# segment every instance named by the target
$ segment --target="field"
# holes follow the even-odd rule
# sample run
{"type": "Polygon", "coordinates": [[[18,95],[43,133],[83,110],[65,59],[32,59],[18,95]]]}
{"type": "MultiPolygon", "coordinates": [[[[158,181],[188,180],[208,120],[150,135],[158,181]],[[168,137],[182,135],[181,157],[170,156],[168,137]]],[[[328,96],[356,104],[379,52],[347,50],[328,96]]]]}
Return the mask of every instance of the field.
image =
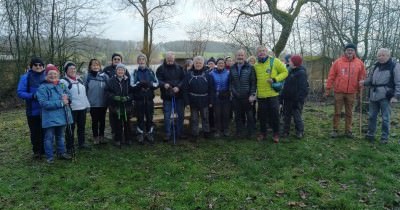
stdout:
{"type": "MultiPolygon", "coordinates": [[[[275,145],[271,139],[262,142],[239,138],[200,140],[197,144],[184,141],[175,146],[167,143],[157,142],[154,146],[137,144],[120,149],[108,144],[103,146],[95,147],[88,151],[78,151],[76,162],[56,160],[55,164],[49,165],[43,160],[32,160],[28,130],[23,109],[1,112],[0,117],[0,209],[292,209],[400,209],[400,152],[398,118],[398,109],[393,111],[392,135],[389,144],[383,145],[378,143],[372,144],[358,137],[358,113],[355,113],[354,132],[358,138],[352,140],[344,138],[332,139],[328,137],[331,130],[332,106],[320,103],[306,106],[304,112],[306,126],[306,137],[301,140],[291,137],[275,145]]],[[[90,138],[90,122],[88,122],[87,137],[90,138]]]]}

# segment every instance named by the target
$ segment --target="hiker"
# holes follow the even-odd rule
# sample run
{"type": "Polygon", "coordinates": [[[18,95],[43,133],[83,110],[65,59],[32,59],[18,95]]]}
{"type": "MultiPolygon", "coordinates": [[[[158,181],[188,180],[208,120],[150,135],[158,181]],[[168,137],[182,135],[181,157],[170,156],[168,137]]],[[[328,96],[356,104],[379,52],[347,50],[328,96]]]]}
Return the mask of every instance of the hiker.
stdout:
{"type": "Polygon", "coordinates": [[[183,69],[175,61],[175,54],[170,51],[166,53],[166,56],[162,64],[158,67],[156,72],[156,76],[159,82],[161,93],[161,97],[163,101],[164,125],[165,133],[163,139],[164,142],[168,142],[173,135],[172,130],[176,130],[176,137],[183,139],[187,138],[184,134],[183,130],[184,116],[184,101],[183,97],[182,90],[183,81],[185,77],[185,73],[183,69]],[[172,111],[177,114],[176,129],[172,129],[171,117],[172,111]]]}
{"type": "Polygon", "coordinates": [[[86,77],[85,85],[88,99],[90,104],[90,113],[92,121],[92,128],[93,144],[95,145],[102,144],[106,143],[104,136],[107,107],[105,95],[105,91],[106,83],[109,78],[108,78],[107,74],[101,71],[101,64],[99,60],[95,59],[91,59],[89,63],[88,69],[88,73],[86,77]]]}
{"type": "Polygon", "coordinates": [[[28,125],[30,132],[30,140],[32,145],[33,157],[35,159],[40,159],[44,153],[43,138],[43,131],[41,125],[41,108],[39,103],[37,99],[36,92],[41,83],[45,81],[45,77],[44,64],[42,60],[37,57],[33,57],[30,62],[29,69],[26,73],[22,75],[19,81],[17,91],[18,97],[25,100],[26,106],[26,114],[28,125]]]}
{"type": "Polygon", "coordinates": [[[137,57],[138,68],[134,70],[133,74],[131,77],[131,85],[134,91],[133,98],[135,102],[135,108],[137,120],[137,139],[140,144],[143,144],[145,137],[152,145],[154,142],[154,125],[153,121],[154,109],[154,104],[153,100],[155,96],[154,90],[158,88],[159,83],[152,69],[151,69],[146,66],[147,58],[144,54],[139,54],[137,57]]]}
{"type": "Polygon", "coordinates": [[[185,75],[191,71],[192,70],[193,62],[191,59],[187,59],[185,62],[183,69],[185,74],[185,75]]]}
{"type": "Polygon", "coordinates": [[[246,55],[245,50],[241,49],[236,52],[236,63],[231,67],[229,79],[230,90],[232,94],[232,102],[235,119],[236,129],[236,137],[243,137],[252,138],[254,134],[255,122],[252,104],[255,103],[256,95],[256,80],[254,67],[249,64],[246,60],[246,55]]]}
{"type": "Polygon", "coordinates": [[[60,84],[59,78],[60,74],[59,70],[52,64],[48,64],[45,70],[46,80],[39,88],[36,93],[37,100],[39,101],[41,108],[42,120],[41,124],[44,131],[44,147],[47,161],[50,165],[54,162],[53,153],[53,141],[55,138],[57,149],[57,157],[61,159],[70,160],[71,156],[66,153],[64,143],[64,134],[67,123],[73,123],[73,119],[71,114],[70,103],[71,96],[67,87],[60,84]]]}
{"type": "Polygon", "coordinates": [[[291,70],[288,76],[285,81],[285,83],[280,95],[282,99],[283,105],[283,119],[284,123],[283,128],[283,137],[288,137],[289,135],[292,116],[295,124],[296,136],[299,139],[303,138],[304,134],[304,123],[302,117],[302,112],[305,100],[308,93],[308,80],[305,67],[302,66],[302,57],[298,55],[294,55],[289,58],[289,67],[291,70]]]}
{"type": "MultiPolygon", "coordinates": [[[[214,116],[214,106],[210,107],[209,108],[208,112],[209,116],[208,118],[209,120],[209,124],[211,133],[212,132],[216,132],[217,129],[216,128],[214,116]]],[[[206,71],[207,73],[211,73],[215,68],[216,70],[216,61],[213,56],[207,62],[207,67],[206,65],[207,70],[206,71]]]]}
{"type": "Polygon", "coordinates": [[[252,66],[254,66],[257,60],[255,56],[249,56],[247,59],[247,63],[251,65],[252,66]]]}
{"type": "Polygon", "coordinates": [[[267,49],[263,46],[258,46],[257,49],[257,62],[254,66],[256,75],[257,94],[258,108],[258,117],[260,121],[260,132],[257,137],[257,140],[260,141],[266,138],[267,132],[267,128],[266,126],[268,122],[273,132],[273,139],[274,143],[279,143],[279,94],[281,83],[288,75],[288,72],[285,66],[280,60],[273,57],[267,55],[267,49]]]}
{"type": "MultiPolygon", "coordinates": [[[[254,124],[256,121],[257,111],[256,109],[257,103],[256,99],[252,104],[252,108],[253,114],[254,124]]],[[[252,66],[254,66],[257,60],[258,59],[254,56],[250,56],[249,58],[248,56],[247,62],[252,66]]]]}
{"type": "Polygon", "coordinates": [[[400,97],[400,65],[393,60],[389,49],[385,48],[380,48],[377,53],[377,61],[373,67],[365,81],[361,81],[359,84],[370,87],[369,98],[369,106],[368,131],[365,138],[372,143],[374,143],[377,124],[377,116],[379,112],[381,112],[382,118],[382,123],[380,143],[387,144],[389,139],[390,122],[391,108],[390,104],[398,101],[400,97]]]}
{"type": "MultiPolygon", "coordinates": [[[[225,67],[225,62],[223,58],[218,58],[216,62],[218,66],[208,74],[212,77],[214,82],[214,86],[215,96],[213,100],[213,106],[212,106],[214,114],[213,115],[215,127],[214,137],[219,138],[222,134],[225,138],[230,136],[229,130],[230,118],[229,118],[231,103],[231,95],[229,89],[229,77],[230,73],[225,67]]],[[[211,128],[211,122],[210,125],[211,128]]]]}
{"type": "Polygon", "coordinates": [[[105,90],[106,97],[109,110],[111,118],[111,122],[114,126],[114,145],[120,147],[124,143],[128,145],[132,144],[131,136],[130,123],[130,117],[133,112],[133,106],[132,102],[133,98],[133,91],[130,85],[130,79],[126,75],[127,69],[124,64],[121,63],[116,66],[116,75],[108,80],[105,90]]]}
{"type": "Polygon", "coordinates": [[[226,56],[225,59],[225,68],[229,71],[231,66],[235,63],[234,62],[233,60],[230,56],[226,56]]]}
{"type": "Polygon", "coordinates": [[[216,61],[214,57],[211,57],[207,62],[207,72],[209,72],[213,71],[216,67],[216,61]]]}
{"type": "Polygon", "coordinates": [[[72,154],[72,150],[74,146],[74,139],[75,127],[77,127],[78,149],[88,149],[89,147],[86,143],[85,138],[86,116],[87,109],[91,107],[87,97],[86,92],[86,88],[83,81],[77,73],[76,70],[76,66],[72,61],[67,61],[64,65],[64,69],[65,75],[60,81],[61,85],[64,85],[69,91],[71,95],[70,102],[71,100],[70,106],[72,111],[73,121],[70,126],[72,132],[66,132],[66,146],[68,154],[72,154]]]}
{"type": "Polygon", "coordinates": [[[191,113],[190,117],[190,121],[192,137],[192,141],[196,142],[199,135],[199,117],[201,117],[203,134],[205,139],[210,137],[210,130],[208,118],[208,108],[212,106],[215,92],[214,89],[214,83],[212,77],[206,72],[206,68],[204,65],[204,58],[201,56],[197,56],[193,58],[194,66],[193,70],[190,74],[186,75],[183,88],[184,88],[184,92],[185,104],[189,104],[191,113]]]}
{"type": "Polygon", "coordinates": [[[364,64],[356,55],[356,45],[349,43],[344,46],[344,54],[333,63],[329,71],[326,87],[325,93],[325,97],[329,96],[332,88],[334,89],[334,107],[333,130],[330,136],[334,138],[338,137],[339,122],[340,118],[341,112],[343,105],[345,106],[345,136],[348,138],[354,138],[352,131],[352,114],[353,106],[356,95],[360,91],[360,87],[359,82],[365,78],[366,72],[364,64]]]}

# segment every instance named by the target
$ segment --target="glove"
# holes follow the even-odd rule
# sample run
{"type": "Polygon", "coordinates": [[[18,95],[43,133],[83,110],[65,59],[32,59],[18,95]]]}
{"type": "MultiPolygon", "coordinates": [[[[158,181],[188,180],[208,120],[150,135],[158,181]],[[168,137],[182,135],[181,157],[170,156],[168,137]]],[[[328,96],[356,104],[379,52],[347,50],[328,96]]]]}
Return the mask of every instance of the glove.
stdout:
{"type": "Polygon", "coordinates": [[[146,89],[149,88],[149,82],[144,80],[142,80],[141,79],[140,84],[141,87],[146,89]]]}
{"type": "Polygon", "coordinates": [[[129,97],[127,95],[126,97],[124,96],[122,97],[121,98],[121,102],[125,102],[129,100],[129,97]]]}
{"type": "Polygon", "coordinates": [[[114,95],[113,100],[117,101],[121,101],[121,96],[115,96],[114,95]]]}

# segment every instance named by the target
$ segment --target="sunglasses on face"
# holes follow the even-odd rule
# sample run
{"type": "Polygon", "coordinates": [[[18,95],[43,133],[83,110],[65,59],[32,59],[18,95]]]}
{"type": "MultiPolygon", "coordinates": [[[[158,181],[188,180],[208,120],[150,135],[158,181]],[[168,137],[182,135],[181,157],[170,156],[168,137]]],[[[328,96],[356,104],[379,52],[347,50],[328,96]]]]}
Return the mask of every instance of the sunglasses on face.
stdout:
{"type": "Polygon", "coordinates": [[[40,63],[36,63],[32,65],[38,67],[42,67],[44,66],[40,63]]]}

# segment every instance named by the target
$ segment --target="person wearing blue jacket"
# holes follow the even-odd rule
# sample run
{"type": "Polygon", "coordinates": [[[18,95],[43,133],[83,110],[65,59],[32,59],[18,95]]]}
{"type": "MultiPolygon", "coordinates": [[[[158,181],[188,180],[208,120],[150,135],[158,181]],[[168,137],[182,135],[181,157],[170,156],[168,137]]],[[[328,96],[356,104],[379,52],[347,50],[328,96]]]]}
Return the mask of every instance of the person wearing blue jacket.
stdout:
{"type": "Polygon", "coordinates": [[[26,112],[27,120],[30,132],[30,138],[32,146],[33,156],[34,159],[40,159],[44,153],[43,142],[43,132],[41,126],[41,118],[40,111],[41,113],[41,108],[36,96],[36,91],[40,85],[45,79],[44,62],[39,58],[35,57],[30,60],[30,69],[23,75],[21,77],[18,84],[17,93],[18,97],[26,101],[26,112]]]}
{"type": "Polygon", "coordinates": [[[67,87],[60,84],[59,79],[60,72],[53,64],[48,64],[45,70],[46,77],[46,81],[39,86],[36,95],[41,107],[42,119],[41,125],[44,130],[44,147],[47,160],[50,165],[54,162],[53,153],[53,140],[55,137],[57,148],[57,156],[61,159],[71,159],[70,155],[66,154],[66,150],[64,144],[64,133],[67,124],[71,124],[73,120],[71,114],[71,110],[69,106],[71,97],[67,87]]]}
{"type": "Polygon", "coordinates": [[[214,120],[216,128],[214,135],[214,137],[219,138],[223,133],[223,136],[227,137],[229,136],[230,110],[231,96],[230,98],[229,83],[229,76],[230,72],[225,68],[225,62],[223,58],[218,58],[216,62],[218,67],[214,69],[208,74],[213,78],[215,95],[213,108],[214,114],[214,120]]]}

